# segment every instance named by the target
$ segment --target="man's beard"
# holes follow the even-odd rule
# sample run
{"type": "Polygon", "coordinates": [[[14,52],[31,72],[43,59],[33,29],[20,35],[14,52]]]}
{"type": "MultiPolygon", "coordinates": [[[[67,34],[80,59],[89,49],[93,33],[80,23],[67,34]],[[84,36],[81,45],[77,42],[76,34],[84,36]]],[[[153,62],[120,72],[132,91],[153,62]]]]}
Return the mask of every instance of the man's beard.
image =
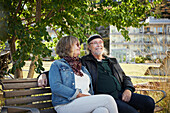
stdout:
{"type": "Polygon", "coordinates": [[[97,50],[102,48],[101,47],[96,47],[95,49],[96,51],[91,52],[96,55],[102,55],[103,54],[103,50],[97,50]]]}

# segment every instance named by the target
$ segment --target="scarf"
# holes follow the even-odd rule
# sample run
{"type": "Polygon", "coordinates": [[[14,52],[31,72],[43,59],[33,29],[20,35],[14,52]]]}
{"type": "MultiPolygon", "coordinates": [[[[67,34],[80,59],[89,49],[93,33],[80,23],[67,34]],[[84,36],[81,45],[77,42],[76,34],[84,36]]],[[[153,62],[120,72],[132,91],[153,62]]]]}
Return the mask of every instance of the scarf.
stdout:
{"type": "Polygon", "coordinates": [[[80,72],[82,64],[81,63],[78,57],[73,57],[65,56],[67,57],[63,57],[69,64],[70,65],[72,69],[75,74],[82,77],[84,75],[82,74],[84,73],[80,72]]]}

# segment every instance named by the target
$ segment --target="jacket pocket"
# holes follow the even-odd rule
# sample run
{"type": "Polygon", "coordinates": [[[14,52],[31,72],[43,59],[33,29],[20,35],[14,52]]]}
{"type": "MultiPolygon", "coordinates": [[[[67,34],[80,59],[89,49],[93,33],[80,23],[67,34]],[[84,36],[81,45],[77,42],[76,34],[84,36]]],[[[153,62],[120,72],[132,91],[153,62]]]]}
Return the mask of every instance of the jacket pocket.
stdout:
{"type": "Polygon", "coordinates": [[[59,68],[60,72],[62,81],[64,85],[71,87],[71,84],[73,81],[74,76],[73,78],[74,74],[71,68],[66,66],[62,66],[61,68],[60,66],[60,70],[59,68]]]}

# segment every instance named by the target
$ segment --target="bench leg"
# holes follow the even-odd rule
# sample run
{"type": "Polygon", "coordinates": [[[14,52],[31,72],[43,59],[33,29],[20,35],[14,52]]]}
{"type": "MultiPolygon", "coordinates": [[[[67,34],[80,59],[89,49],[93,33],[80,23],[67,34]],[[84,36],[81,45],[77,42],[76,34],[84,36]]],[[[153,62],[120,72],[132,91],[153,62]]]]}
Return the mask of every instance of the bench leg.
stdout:
{"type": "Polygon", "coordinates": [[[2,107],[1,112],[2,113],[7,113],[7,108],[2,107]]]}

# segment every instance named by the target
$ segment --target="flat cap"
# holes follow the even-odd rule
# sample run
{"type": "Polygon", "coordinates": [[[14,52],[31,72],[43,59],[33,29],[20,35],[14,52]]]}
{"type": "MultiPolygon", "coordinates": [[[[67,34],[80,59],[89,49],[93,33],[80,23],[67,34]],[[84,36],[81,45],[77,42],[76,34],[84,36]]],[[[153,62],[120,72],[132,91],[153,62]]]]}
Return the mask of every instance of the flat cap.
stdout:
{"type": "Polygon", "coordinates": [[[93,34],[95,35],[91,35],[88,39],[88,41],[87,39],[88,44],[93,40],[97,38],[99,38],[103,40],[104,39],[100,36],[102,35],[97,34],[93,34]]]}

